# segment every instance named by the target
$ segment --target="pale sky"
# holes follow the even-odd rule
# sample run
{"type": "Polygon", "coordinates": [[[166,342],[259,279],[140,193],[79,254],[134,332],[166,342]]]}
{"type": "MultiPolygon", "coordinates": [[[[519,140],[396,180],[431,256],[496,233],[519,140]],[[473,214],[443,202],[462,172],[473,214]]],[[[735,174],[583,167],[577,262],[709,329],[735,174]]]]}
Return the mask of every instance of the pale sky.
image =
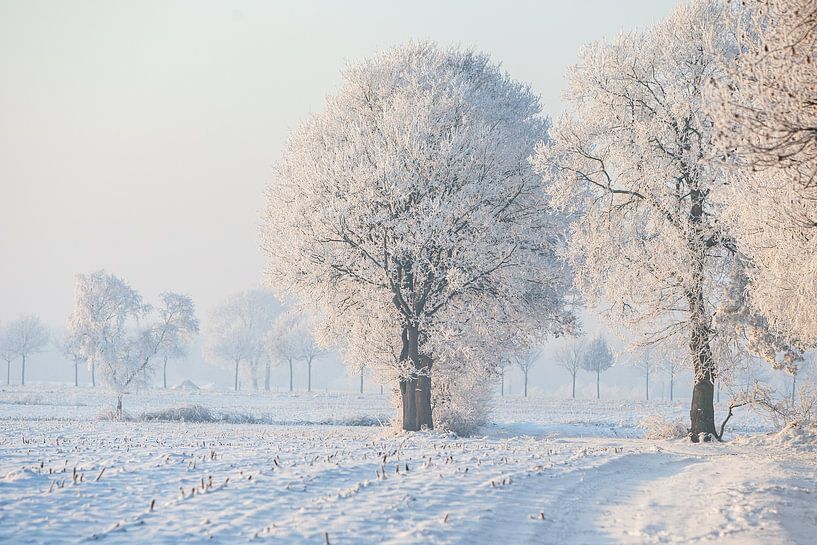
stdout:
{"type": "Polygon", "coordinates": [[[74,274],[103,268],[125,278],[151,302],[160,291],[173,290],[192,294],[202,317],[224,296],[259,284],[263,265],[256,238],[263,190],[289,131],[311,112],[321,108],[324,97],[336,89],[343,66],[411,38],[468,46],[489,52],[515,78],[529,83],[542,97],[546,112],[558,116],[565,69],[574,62],[579,45],[657,22],[678,2],[671,0],[465,1],[435,2],[338,1],[334,2],[76,1],[0,0],[0,321],[7,322],[22,313],[38,313],[49,326],[61,328],[70,312],[74,274]]]}

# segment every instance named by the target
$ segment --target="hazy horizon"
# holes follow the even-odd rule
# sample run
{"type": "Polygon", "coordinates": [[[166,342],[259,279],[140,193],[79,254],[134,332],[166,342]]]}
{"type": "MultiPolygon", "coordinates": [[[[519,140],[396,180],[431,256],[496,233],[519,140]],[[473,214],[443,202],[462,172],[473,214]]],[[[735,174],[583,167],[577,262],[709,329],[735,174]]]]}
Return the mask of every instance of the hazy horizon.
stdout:
{"type": "MultiPolygon", "coordinates": [[[[541,96],[545,112],[555,117],[565,107],[560,100],[566,70],[582,44],[652,24],[668,14],[675,1],[584,2],[519,2],[511,9],[502,2],[424,2],[384,7],[378,2],[237,3],[197,2],[0,2],[0,67],[4,83],[0,90],[0,231],[0,321],[6,322],[24,313],[38,314],[51,328],[62,328],[72,305],[74,274],[103,269],[125,278],[151,302],[164,290],[190,293],[202,320],[224,296],[259,285],[263,263],[256,239],[264,188],[289,132],[338,88],[342,67],[410,39],[462,45],[489,52],[515,78],[529,83],[541,96]]],[[[31,365],[32,380],[48,375],[50,366],[31,365]]]]}

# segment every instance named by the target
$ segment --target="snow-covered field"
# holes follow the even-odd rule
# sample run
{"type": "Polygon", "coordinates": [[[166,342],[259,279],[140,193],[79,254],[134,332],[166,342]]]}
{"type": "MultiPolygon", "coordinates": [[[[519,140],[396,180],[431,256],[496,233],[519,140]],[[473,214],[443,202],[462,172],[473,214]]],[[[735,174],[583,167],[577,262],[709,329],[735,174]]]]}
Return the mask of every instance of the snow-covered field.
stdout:
{"type": "Polygon", "coordinates": [[[40,386],[0,389],[0,543],[74,543],[92,540],[114,543],[331,543],[592,544],[637,543],[814,543],[817,535],[817,446],[812,435],[796,428],[768,436],[768,425],[760,417],[739,413],[728,443],[694,445],[681,441],[645,440],[638,422],[654,412],[672,419],[685,417],[686,404],[508,398],[498,401],[493,420],[478,437],[461,438],[441,433],[396,434],[387,422],[392,409],[385,396],[338,394],[252,394],[204,391],[153,391],[124,401],[133,422],[113,422],[99,417],[113,406],[113,397],[98,389],[40,386]],[[210,420],[202,422],[155,420],[174,416],[210,420]],[[184,414],[174,409],[195,405],[184,414]]]}

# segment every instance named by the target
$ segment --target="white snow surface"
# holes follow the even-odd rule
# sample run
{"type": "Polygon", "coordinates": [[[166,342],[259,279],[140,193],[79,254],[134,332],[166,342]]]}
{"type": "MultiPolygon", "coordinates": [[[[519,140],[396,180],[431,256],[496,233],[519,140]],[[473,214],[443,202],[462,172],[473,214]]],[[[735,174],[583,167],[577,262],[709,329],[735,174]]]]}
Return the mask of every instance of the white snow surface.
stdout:
{"type": "Polygon", "coordinates": [[[111,408],[114,397],[98,389],[37,385],[0,388],[0,543],[75,543],[97,540],[104,543],[231,543],[398,544],[421,543],[458,544],[642,544],[663,543],[773,544],[794,543],[814,545],[817,530],[817,435],[805,427],[772,432],[761,418],[742,413],[732,419],[735,425],[727,443],[694,445],[682,440],[647,440],[637,424],[654,412],[673,420],[685,416],[686,403],[505,398],[497,402],[493,423],[476,436],[463,438],[440,432],[396,433],[388,422],[392,405],[384,396],[333,393],[293,394],[202,391],[151,391],[124,401],[129,421],[100,419],[111,408]]]}

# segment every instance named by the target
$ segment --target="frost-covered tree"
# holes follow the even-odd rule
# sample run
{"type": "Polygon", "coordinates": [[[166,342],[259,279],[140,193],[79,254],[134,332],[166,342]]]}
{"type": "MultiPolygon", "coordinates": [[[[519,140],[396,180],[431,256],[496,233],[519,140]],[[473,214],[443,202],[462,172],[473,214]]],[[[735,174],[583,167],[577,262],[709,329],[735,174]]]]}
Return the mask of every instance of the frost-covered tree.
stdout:
{"type": "MultiPolygon", "coordinates": [[[[400,383],[403,429],[433,428],[432,388],[445,389],[444,400],[459,395],[442,382],[451,377],[440,341],[448,327],[475,321],[510,324],[522,332],[559,330],[570,320],[563,311],[565,275],[555,253],[561,228],[559,219],[547,211],[542,178],[535,175],[528,160],[536,142],[546,138],[547,120],[540,115],[540,102],[528,87],[513,80],[485,55],[462,49],[444,49],[429,43],[410,43],[346,69],[341,91],[328,99],[324,109],[293,131],[267,194],[262,243],[267,258],[266,279],[281,294],[295,294],[321,316],[325,343],[340,345],[347,362],[375,362],[400,383]]],[[[484,363],[480,380],[487,383],[492,375],[484,363]]],[[[478,343],[491,343],[490,330],[478,343]]]]}
{"type": "Polygon", "coordinates": [[[50,340],[50,334],[46,327],[36,315],[25,315],[8,324],[6,332],[8,345],[14,354],[21,359],[21,385],[25,385],[25,380],[26,364],[28,357],[32,354],[40,352],[47,346],[50,340]]]}
{"type": "Polygon", "coordinates": [[[713,122],[704,110],[703,89],[709,80],[722,77],[723,62],[738,51],[728,6],[714,0],[696,0],[676,8],[670,16],[647,32],[622,35],[612,43],[597,43],[583,49],[579,63],[570,71],[570,86],[566,95],[575,108],[555,125],[552,136],[555,145],[539,147],[535,162],[544,174],[555,179],[550,189],[554,205],[577,214],[570,236],[570,257],[577,273],[577,284],[590,304],[608,304],[607,314],[612,324],[644,334],[637,337],[642,344],[660,343],[684,336],[695,373],[690,414],[692,439],[717,437],[714,421],[714,383],[716,368],[711,343],[720,333],[734,334],[749,321],[754,334],[765,335],[766,322],[734,304],[742,265],[733,240],[722,224],[723,208],[715,194],[729,181],[729,173],[722,163],[710,159],[715,153],[713,122]],[[717,312],[746,320],[723,321],[723,331],[712,321],[717,312]]]}
{"type": "Polygon", "coordinates": [[[159,314],[164,318],[174,316],[172,328],[168,330],[159,350],[159,355],[163,361],[162,371],[163,381],[163,388],[167,389],[167,364],[169,359],[183,358],[186,354],[188,346],[194,336],[199,330],[199,322],[195,315],[195,307],[191,298],[187,295],[171,292],[161,294],[161,305],[158,310],[159,314]]]}
{"type": "Polygon", "coordinates": [[[738,12],[740,54],[735,61],[724,66],[729,78],[713,80],[711,111],[718,128],[718,140],[723,150],[733,155],[740,164],[755,172],[777,171],[786,178],[790,187],[817,188],[817,108],[817,67],[817,5],[811,0],[745,0],[736,4],[738,12]]]}
{"type": "Polygon", "coordinates": [[[97,364],[102,365],[101,360],[109,358],[108,370],[116,368],[119,361],[124,361],[121,354],[129,336],[129,329],[147,313],[148,309],[142,300],[141,296],[122,279],[101,270],[93,273],[77,275],[75,279],[74,296],[74,307],[68,321],[67,332],[80,346],[80,350],[88,363],[92,378],[92,384],[96,387],[96,376],[97,364]]]}
{"type": "Polygon", "coordinates": [[[115,391],[117,396],[116,417],[122,417],[122,400],[125,393],[148,386],[162,347],[170,336],[188,326],[190,317],[180,308],[166,303],[185,297],[177,294],[167,293],[161,295],[164,304],[158,311],[144,302],[140,294],[124,280],[104,271],[98,271],[93,273],[76,275],[74,306],[69,319],[68,333],[77,338],[84,358],[95,361],[102,383],[115,391]]]}
{"type": "Polygon", "coordinates": [[[312,381],[312,368],[314,361],[325,354],[326,350],[318,344],[313,334],[314,324],[313,318],[301,310],[293,307],[288,309],[277,318],[268,338],[267,342],[270,354],[280,362],[287,364],[289,371],[289,392],[294,391],[294,368],[297,362],[302,360],[306,364],[307,370],[307,391],[311,393],[312,381]]]}
{"type": "Polygon", "coordinates": [[[302,350],[304,329],[302,325],[302,314],[291,309],[278,316],[267,338],[267,342],[270,352],[279,361],[287,364],[289,373],[289,391],[294,392],[294,366],[302,355],[302,350]]]}
{"type": "Polygon", "coordinates": [[[64,357],[71,362],[74,370],[74,377],[75,387],[78,387],[78,370],[80,366],[86,362],[86,355],[83,349],[83,345],[81,337],[67,332],[56,341],[57,348],[64,357]]]}
{"type": "Polygon", "coordinates": [[[542,354],[542,350],[536,349],[520,355],[515,358],[516,367],[517,366],[523,374],[524,390],[524,397],[527,397],[528,391],[528,379],[530,370],[535,366],[542,354]]]}
{"type": "Polygon", "coordinates": [[[15,349],[9,329],[7,325],[0,324],[0,358],[7,363],[7,385],[10,385],[11,364],[18,356],[15,349]]]}
{"type": "MultiPolygon", "coordinates": [[[[308,393],[312,391],[312,367],[315,360],[325,355],[326,351],[317,343],[310,330],[306,329],[303,336],[301,338],[300,357],[307,366],[307,375],[308,377],[307,388],[308,393]]],[[[366,366],[361,367],[361,392],[362,394],[363,374],[363,370],[366,366]]]]}
{"type": "Polygon", "coordinates": [[[578,372],[582,368],[586,346],[584,339],[573,339],[569,340],[555,351],[554,356],[556,362],[558,366],[570,373],[572,381],[572,398],[575,399],[576,395],[576,380],[578,372]]]}
{"type": "Polygon", "coordinates": [[[660,356],[660,360],[657,365],[666,372],[669,379],[669,397],[670,401],[674,400],[674,387],[676,378],[678,374],[684,367],[683,362],[679,359],[675,353],[670,353],[667,351],[663,351],[660,356]]]}
{"type": "Polygon", "coordinates": [[[809,346],[817,346],[817,252],[814,242],[817,224],[817,112],[814,105],[817,101],[817,7],[812,0],[748,0],[739,4],[740,37],[741,53],[734,62],[725,63],[726,78],[712,82],[709,110],[716,123],[718,143],[728,165],[734,167],[734,179],[723,199],[729,211],[726,220],[740,250],[750,258],[748,292],[751,305],[769,319],[771,326],[793,340],[809,346]]]}
{"type": "Polygon", "coordinates": [[[602,373],[612,367],[614,361],[612,353],[607,342],[601,335],[589,342],[583,354],[582,363],[582,368],[587,371],[595,374],[597,381],[597,399],[600,399],[600,377],[602,373]]]}
{"type": "Polygon", "coordinates": [[[268,290],[254,289],[235,294],[229,297],[211,312],[205,328],[205,352],[214,359],[226,362],[234,367],[234,390],[239,391],[239,376],[243,371],[256,389],[258,385],[258,375],[261,365],[266,365],[269,355],[267,344],[267,338],[274,325],[276,318],[281,312],[281,304],[268,290]]]}
{"type": "Polygon", "coordinates": [[[643,374],[645,381],[645,399],[649,402],[650,396],[650,377],[657,370],[658,362],[656,359],[656,354],[652,349],[647,349],[636,355],[632,362],[633,366],[637,368],[643,374]]]}

